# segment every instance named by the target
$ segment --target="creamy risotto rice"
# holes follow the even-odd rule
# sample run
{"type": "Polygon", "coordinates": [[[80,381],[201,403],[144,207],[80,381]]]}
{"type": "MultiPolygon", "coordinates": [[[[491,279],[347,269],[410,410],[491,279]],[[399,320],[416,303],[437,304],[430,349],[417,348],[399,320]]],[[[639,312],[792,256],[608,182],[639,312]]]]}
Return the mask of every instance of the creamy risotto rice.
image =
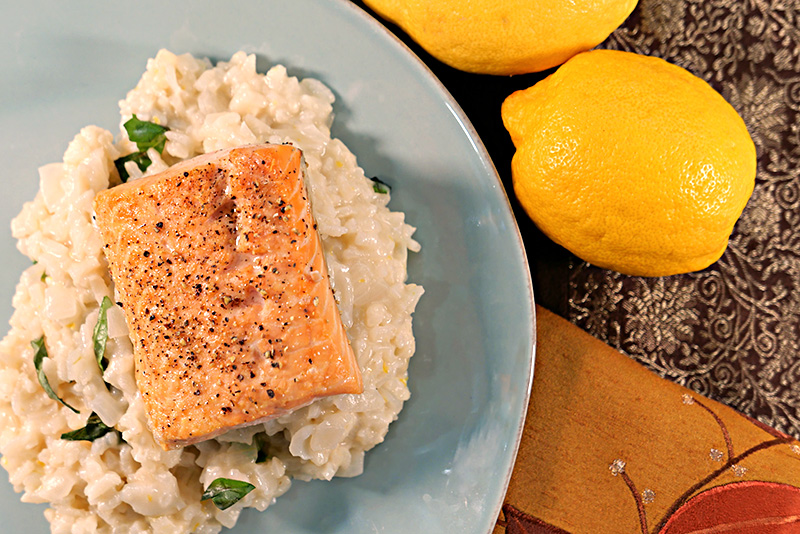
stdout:
{"type": "MultiPolygon", "coordinates": [[[[134,378],[132,349],[123,313],[116,305],[108,310],[107,368],[102,376],[93,351],[93,333],[104,296],[116,300],[98,232],[92,223],[92,202],[96,192],[119,183],[113,161],[137,149],[122,129],[118,136],[94,126],[85,127],[70,143],[62,162],[40,168],[40,191],[13,222],[12,229],[21,251],[35,262],[22,275],[15,296],[11,329],[0,345],[0,454],[12,484],[26,502],[50,503],[46,514],[54,533],[120,532],[211,533],[234,525],[243,507],[265,509],[289,488],[292,478],[309,480],[361,474],[365,451],[380,443],[408,397],[407,366],[415,348],[410,319],[423,288],[405,283],[407,252],[420,249],[402,215],[387,208],[388,194],[376,192],[345,145],[330,136],[333,95],[319,80],[290,78],[283,66],[274,66],[264,76],[255,72],[256,57],[241,52],[215,66],[208,61],[162,51],[150,61],[139,83],[120,104],[122,124],[133,115],[169,127],[162,155],[150,148],[148,174],[158,173],[181,159],[237,145],[290,142],[304,150],[310,195],[343,321],[363,374],[364,394],[330,397],[262,425],[242,429],[184,449],[166,452],[152,440],[134,378]],[[248,481],[256,488],[224,512],[201,498],[204,488],[219,477],[248,481]],[[43,336],[49,356],[41,366],[58,396],[79,410],[77,414],[47,396],[37,378],[31,342],[43,336]],[[92,411],[116,430],[92,442],[61,440],[61,434],[83,427],[92,411]],[[269,460],[256,464],[256,434],[267,435],[269,460]]],[[[126,164],[132,180],[143,175],[134,162],[126,164]]]]}

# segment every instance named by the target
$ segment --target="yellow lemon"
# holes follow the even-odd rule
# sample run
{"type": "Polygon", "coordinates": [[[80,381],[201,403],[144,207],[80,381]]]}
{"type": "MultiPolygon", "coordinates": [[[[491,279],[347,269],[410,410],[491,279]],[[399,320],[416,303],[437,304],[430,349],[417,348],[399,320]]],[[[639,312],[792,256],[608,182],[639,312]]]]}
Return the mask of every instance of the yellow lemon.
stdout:
{"type": "Polygon", "coordinates": [[[366,4],[384,18],[398,25],[429,53],[450,66],[464,71],[484,74],[507,75],[537,72],[559,65],[575,54],[592,48],[601,42],[626,19],[636,4],[636,0],[572,0],[568,1],[538,0],[365,0],[366,4]]]}
{"type": "Polygon", "coordinates": [[[756,171],[756,151],[745,125],[734,109],[704,81],[665,60],[625,52],[597,50],[576,55],[550,76],[530,88],[511,94],[502,105],[502,119],[517,149],[512,161],[513,189],[526,212],[546,235],[589,263],[630,275],[659,276],[701,270],[716,261],[726,249],[731,232],[753,191],[756,171]]]}

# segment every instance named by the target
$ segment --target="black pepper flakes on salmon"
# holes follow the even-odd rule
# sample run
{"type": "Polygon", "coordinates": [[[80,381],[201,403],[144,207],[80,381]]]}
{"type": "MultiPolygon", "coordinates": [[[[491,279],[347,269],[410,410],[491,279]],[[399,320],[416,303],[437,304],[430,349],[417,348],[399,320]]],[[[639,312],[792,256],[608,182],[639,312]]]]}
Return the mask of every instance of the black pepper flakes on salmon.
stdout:
{"type": "Polygon", "coordinates": [[[158,175],[131,181],[99,194],[95,202],[97,222],[107,246],[106,253],[134,345],[137,384],[143,396],[151,430],[164,448],[174,448],[207,439],[226,431],[277,417],[327,395],[362,392],[361,376],[335,303],[319,239],[306,196],[301,151],[290,145],[261,145],[225,150],[183,162],[158,175]]]}

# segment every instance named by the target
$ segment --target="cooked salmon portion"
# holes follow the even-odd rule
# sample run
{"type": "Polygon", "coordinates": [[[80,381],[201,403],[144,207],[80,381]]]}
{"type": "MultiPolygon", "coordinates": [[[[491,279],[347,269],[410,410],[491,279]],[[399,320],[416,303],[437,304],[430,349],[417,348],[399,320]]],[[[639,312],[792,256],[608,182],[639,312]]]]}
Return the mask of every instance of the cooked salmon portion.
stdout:
{"type": "Polygon", "coordinates": [[[129,326],[136,362],[136,377],[154,436],[166,450],[208,439],[229,430],[274,418],[325,396],[362,392],[361,374],[341,320],[329,280],[304,181],[304,165],[301,150],[289,145],[256,145],[215,152],[179,163],[161,174],[145,177],[101,192],[95,199],[96,221],[103,238],[110,271],[129,326]]]}

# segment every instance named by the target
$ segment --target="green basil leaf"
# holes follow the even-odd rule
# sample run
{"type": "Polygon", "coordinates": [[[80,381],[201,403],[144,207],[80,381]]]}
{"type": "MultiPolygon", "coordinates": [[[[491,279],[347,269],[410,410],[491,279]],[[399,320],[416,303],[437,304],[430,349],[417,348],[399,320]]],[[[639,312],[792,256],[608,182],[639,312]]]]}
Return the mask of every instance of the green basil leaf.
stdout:
{"type": "Polygon", "coordinates": [[[117,159],[114,163],[120,176],[122,182],[124,183],[128,180],[129,176],[124,164],[128,161],[134,161],[140,170],[144,172],[150,165],[153,161],[147,156],[146,152],[136,152],[117,159]]]}
{"type": "Polygon", "coordinates": [[[44,340],[44,336],[43,336],[36,340],[30,342],[34,350],[34,364],[39,382],[46,393],[50,398],[59,402],[71,410],[75,413],[79,413],[80,412],[61,399],[55,392],[50,385],[47,377],[42,368],[44,360],[48,355],[44,340]]]}
{"type": "Polygon", "coordinates": [[[269,442],[267,437],[265,433],[260,433],[253,436],[253,445],[255,445],[257,454],[256,458],[255,463],[263,463],[272,458],[268,451],[269,449],[269,442]]]}
{"type": "Polygon", "coordinates": [[[212,482],[202,495],[202,500],[211,500],[220,510],[224,510],[232,506],[253,490],[255,486],[247,482],[223,478],[218,478],[212,482]]]}
{"type": "Polygon", "coordinates": [[[139,120],[134,113],[131,119],[125,122],[123,126],[128,134],[129,139],[136,143],[140,152],[145,152],[150,148],[155,148],[159,153],[163,152],[166,139],[165,133],[169,128],[151,122],[139,120]]]}
{"type": "Polygon", "coordinates": [[[125,168],[125,163],[129,161],[135,162],[140,170],[143,172],[151,165],[152,161],[147,155],[147,151],[150,147],[156,149],[159,153],[163,153],[166,141],[166,137],[165,132],[170,129],[152,122],[142,121],[134,114],[131,118],[123,124],[130,140],[137,145],[138,151],[128,155],[119,158],[114,162],[122,182],[125,183],[130,176],[125,168]]]}
{"type": "Polygon", "coordinates": [[[100,306],[98,319],[93,332],[93,342],[95,358],[102,373],[106,369],[103,361],[108,335],[107,311],[112,305],[112,301],[105,295],[100,306]]]}
{"type": "Polygon", "coordinates": [[[82,428],[62,434],[61,439],[72,441],[93,441],[111,432],[119,432],[112,427],[105,425],[97,414],[93,412],[88,419],[86,425],[82,428]]]}
{"type": "Polygon", "coordinates": [[[391,187],[380,179],[376,177],[371,177],[370,179],[373,183],[373,188],[374,192],[381,194],[386,194],[391,192],[391,187]]]}

